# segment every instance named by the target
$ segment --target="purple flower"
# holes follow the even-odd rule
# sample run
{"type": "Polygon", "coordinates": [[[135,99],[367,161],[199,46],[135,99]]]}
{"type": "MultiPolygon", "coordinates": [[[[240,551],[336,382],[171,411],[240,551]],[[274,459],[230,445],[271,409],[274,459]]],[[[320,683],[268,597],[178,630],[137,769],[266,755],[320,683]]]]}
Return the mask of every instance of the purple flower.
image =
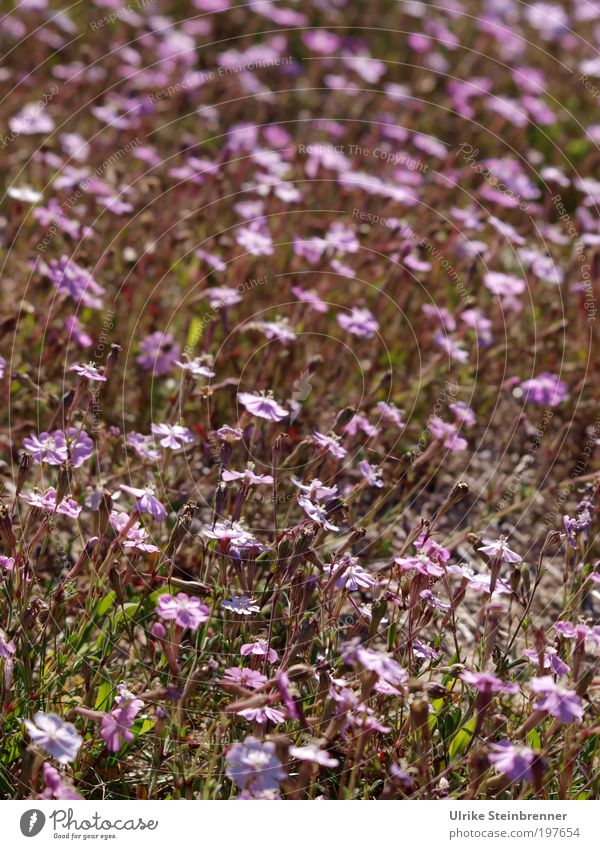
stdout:
{"type": "Polygon", "coordinates": [[[357,414],[349,421],[344,430],[344,432],[352,436],[356,435],[360,429],[366,435],[370,437],[374,437],[378,435],[379,429],[371,424],[365,416],[357,414]]]}
{"type": "Polygon", "coordinates": [[[0,378],[1,380],[4,376],[6,364],[6,361],[4,357],[0,356],[0,378]]]}
{"type": "Polygon", "coordinates": [[[551,407],[555,407],[568,398],[568,386],[556,376],[550,373],[545,372],[535,378],[522,382],[520,386],[524,393],[524,400],[551,407]]]}
{"type": "Polygon", "coordinates": [[[135,505],[135,509],[140,513],[146,513],[159,520],[166,518],[167,513],[166,509],[156,497],[152,486],[148,485],[144,488],[136,488],[121,484],[119,488],[136,498],[135,505]]]}
{"type": "Polygon", "coordinates": [[[151,461],[155,461],[159,459],[160,455],[154,446],[154,441],[151,435],[144,435],[136,432],[132,432],[126,436],[126,443],[132,447],[137,455],[142,458],[151,461]]]}
{"type": "Polygon", "coordinates": [[[0,557],[0,569],[4,569],[6,571],[12,571],[14,568],[15,561],[13,557],[10,557],[2,555],[0,557]]]}
{"type": "Polygon", "coordinates": [[[290,325],[288,318],[280,318],[275,321],[254,321],[247,324],[246,328],[260,330],[268,340],[277,340],[283,343],[291,342],[296,339],[296,334],[290,325]]]}
{"type": "Polygon", "coordinates": [[[406,427],[401,417],[401,411],[393,404],[389,404],[382,401],[376,405],[382,419],[391,423],[400,429],[406,427]]]}
{"type": "Polygon", "coordinates": [[[279,759],[275,753],[275,744],[271,742],[262,742],[249,735],[243,742],[237,742],[226,752],[226,775],[242,790],[246,790],[254,794],[266,791],[278,791],[280,783],[286,776],[279,759]]]}
{"type": "Polygon", "coordinates": [[[242,300],[241,296],[238,291],[227,286],[220,286],[218,287],[210,287],[204,290],[199,297],[207,300],[211,309],[215,310],[219,310],[224,307],[231,307],[238,303],[242,300]]]}
{"type": "Polygon", "coordinates": [[[273,484],[273,477],[270,475],[258,475],[254,473],[254,463],[248,463],[245,472],[238,472],[230,470],[224,470],[222,474],[222,480],[229,482],[241,480],[243,481],[245,486],[248,487],[252,485],[260,485],[262,484],[269,485],[273,484]]]}
{"type": "Polygon", "coordinates": [[[130,526],[122,543],[124,549],[136,549],[148,553],[158,552],[160,549],[156,546],[147,542],[149,535],[148,531],[137,521],[130,525],[131,517],[126,513],[119,513],[112,511],[109,518],[110,523],[118,532],[120,536],[125,529],[129,524],[130,526]]]}
{"type": "Polygon", "coordinates": [[[241,440],[243,437],[243,431],[238,428],[234,428],[227,425],[224,425],[216,431],[217,436],[224,442],[232,443],[241,440]]]}
{"type": "Polygon", "coordinates": [[[449,560],[451,556],[451,551],[440,545],[423,531],[415,541],[414,546],[420,554],[426,554],[431,558],[438,561],[442,564],[446,564],[449,560]]]}
{"type": "Polygon", "coordinates": [[[324,567],[326,573],[334,574],[345,567],[336,580],[335,585],[338,588],[344,588],[350,591],[355,591],[361,589],[368,589],[377,583],[375,580],[362,566],[358,565],[357,559],[345,553],[340,561],[324,567]]]}
{"type": "Polygon", "coordinates": [[[183,362],[178,360],[176,363],[181,369],[190,373],[195,377],[202,377],[211,378],[215,376],[215,372],[206,365],[206,360],[200,358],[196,358],[192,360],[183,362]]]}
{"type": "Polygon", "coordinates": [[[284,408],[274,400],[271,393],[258,393],[240,392],[237,397],[240,403],[252,414],[258,417],[266,419],[273,422],[281,421],[289,415],[289,411],[284,408]]]}
{"type": "Polygon", "coordinates": [[[480,672],[475,672],[466,670],[459,676],[461,680],[479,692],[488,694],[497,693],[501,693],[514,694],[518,692],[518,686],[512,683],[503,681],[492,673],[480,672]]]}
{"type": "Polygon", "coordinates": [[[186,443],[190,443],[194,441],[193,435],[189,429],[180,425],[158,424],[151,424],[152,433],[163,437],[160,441],[161,445],[166,448],[177,449],[181,447],[186,443]]]}
{"type": "Polygon", "coordinates": [[[43,432],[38,436],[32,433],[30,437],[23,440],[23,444],[36,463],[47,463],[51,465],[60,465],[69,459],[69,451],[72,467],[79,467],[92,455],[94,444],[85,431],[81,431],[75,427],[71,427],[66,434],[60,430],[56,430],[51,433],[43,432]]]}
{"type": "Polygon", "coordinates": [[[348,452],[339,444],[341,437],[334,434],[327,435],[317,431],[313,432],[313,433],[313,438],[316,443],[322,447],[327,449],[328,452],[338,459],[343,458],[348,452]]]}
{"type": "Polygon", "coordinates": [[[415,555],[408,557],[400,557],[394,558],[394,562],[405,572],[414,571],[422,575],[435,578],[440,577],[444,574],[444,567],[426,552],[420,552],[415,555]]]}
{"type": "Polygon", "coordinates": [[[321,314],[326,313],[328,309],[327,305],[314,290],[305,290],[300,287],[292,287],[292,293],[301,301],[309,305],[313,309],[321,314]]]}
{"type": "Polygon", "coordinates": [[[239,667],[230,667],[224,671],[222,682],[233,683],[251,690],[258,690],[267,682],[268,677],[255,670],[239,667]]]}
{"type": "Polygon", "coordinates": [[[16,647],[13,640],[9,640],[4,632],[0,627],[0,658],[3,662],[3,672],[4,686],[7,693],[10,689],[12,684],[12,677],[16,651],[16,647]]]}
{"type": "Polygon", "coordinates": [[[70,367],[70,371],[74,371],[82,377],[92,381],[102,382],[106,382],[106,377],[100,373],[97,366],[92,362],[83,365],[79,364],[75,364],[70,367]]]}
{"type": "Polygon", "coordinates": [[[492,558],[508,563],[517,563],[522,561],[522,558],[509,548],[506,538],[502,537],[495,541],[487,539],[483,539],[484,545],[478,549],[492,558]]]}
{"type": "Polygon", "coordinates": [[[500,772],[507,776],[512,781],[517,781],[521,780],[532,781],[531,765],[535,757],[533,750],[525,746],[516,746],[508,741],[500,741],[502,742],[492,744],[489,759],[490,763],[500,772]]]}
{"type": "Polygon", "coordinates": [[[176,624],[182,628],[195,631],[210,618],[210,611],[208,607],[202,604],[198,598],[191,597],[184,593],[179,593],[175,596],[168,594],[161,594],[157,600],[157,613],[163,620],[174,620],[176,624]]]}
{"type": "Polygon", "coordinates": [[[449,403],[449,408],[453,413],[458,422],[471,426],[475,424],[476,420],[475,414],[471,408],[463,402],[457,402],[455,403],[449,403]]]}
{"type": "Polygon", "coordinates": [[[322,749],[316,744],[309,744],[304,747],[289,746],[289,752],[290,756],[297,759],[317,764],[323,766],[332,768],[338,766],[339,761],[328,754],[328,752],[322,749]]]}
{"type": "Polygon", "coordinates": [[[329,499],[333,497],[337,494],[337,485],[330,487],[325,486],[319,479],[315,478],[308,484],[304,484],[300,481],[292,476],[291,480],[293,484],[306,494],[311,501],[318,501],[322,499],[329,499]]]}
{"type": "Polygon", "coordinates": [[[174,337],[171,333],[164,334],[159,330],[146,336],[139,345],[140,353],[135,360],[144,371],[152,371],[155,376],[163,376],[168,373],[180,358],[180,347],[174,343],[174,337]]]}
{"type": "Polygon", "coordinates": [[[69,335],[69,339],[72,336],[75,341],[82,348],[91,348],[93,344],[91,336],[85,331],[85,327],[74,314],[65,321],[65,329],[69,335]]]}
{"type": "Polygon", "coordinates": [[[247,530],[240,524],[236,522],[217,522],[213,527],[203,528],[202,533],[210,539],[225,540],[229,541],[235,548],[240,549],[251,547],[263,548],[262,544],[247,530]]]}
{"type": "Polygon", "coordinates": [[[253,613],[260,613],[260,608],[253,599],[246,595],[243,595],[239,597],[233,596],[229,599],[221,602],[222,607],[234,613],[245,616],[249,616],[253,613]]]}
{"type": "Polygon", "coordinates": [[[326,530],[335,531],[339,531],[338,527],[329,522],[326,511],[321,505],[312,503],[305,495],[298,498],[298,503],[302,508],[311,520],[317,523],[326,530]]]}
{"type": "Polygon", "coordinates": [[[249,253],[254,256],[272,255],[274,251],[273,243],[269,233],[264,227],[258,226],[253,227],[249,226],[242,226],[237,228],[235,235],[237,243],[249,253]]]}
{"type": "Polygon", "coordinates": [[[262,639],[258,639],[253,643],[243,644],[239,653],[243,656],[266,656],[269,663],[274,664],[278,659],[278,655],[276,651],[271,648],[266,640],[262,639]]]}
{"type": "Polygon", "coordinates": [[[379,679],[383,680],[392,685],[404,684],[408,679],[408,673],[390,655],[368,648],[361,644],[360,638],[356,638],[342,645],[341,651],[344,661],[354,666],[358,666],[367,671],[375,673],[379,679]]]}
{"type": "Polygon", "coordinates": [[[64,292],[70,295],[77,304],[94,309],[102,309],[102,296],[105,292],[104,288],[95,281],[90,273],[83,269],[65,255],[58,260],[53,258],[49,263],[47,275],[60,294],[64,292]]]}
{"type": "MultiPolygon", "coordinates": [[[[560,677],[568,674],[570,668],[559,656],[556,649],[550,646],[545,646],[543,654],[543,668],[551,670],[552,673],[560,677]]],[[[537,666],[539,666],[542,654],[534,649],[525,649],[523,652],[524,656],[537,666]]]]}
{"type": "Polygon", "coordinates": [[[53,132],[55,125],[54,120],[44,110],[44,104],[41,102],[35,102],[26,105],[16,114],[9,119],[9,127],[12,133],[16,136],[20,135],[48,134],[53,132]]]}
{"type": "Polygon", "coordinates": [[[372,466],[365,460],[361,460],[359,464],[359,470],[369,485],[379,488],[383,487],[384,484],[381,478],[381,471],[379,468],[372,466]]]}
{"type": "Polygon", "coordinates": [[[50,488],[43,493],[35,491],[21,493],[19,497],[31,506],[38,508],[51,513],[55,511],[70,518],[76,519],[79,515],[82,509],[73,499],[65,498],[58,506],[56,503],[56,489],[50,488]]]}
{"type": "Polygon", "coordinates": [[[581,699],[576,692],[567,689],[555,682],[551,676],[546,676],[539,678],[535,678],[530,681],[531,690],[542,698],[534,704],[534,708],[539,711],[545,711],[559,719],[560,724],[565,724],[582,720],[584,711],[581,699]]]}
{"type": "Polygon", "coordinates": [[[371,338],[376,334],[379,329],[379,324],[368,309],[355,307],[351,310],[350,315],[343,313],[338,313],[337,318],[338,324],[345,330],[350,333],[359,337],[367,338],[371,338]]]}
{"type": "Polygon", "coordinates": [[[456,425],[445,421],[435,416],[430,418],[428,425],[430,431],[434,438],[440,441],[447,448],[451,451],[457,451],[464,450],[467,446],[467,441],[463,438],[458,436],[456,425]]]}
{"type": "Polygon", "coordinates": [[[75,761],[83,740],[72,723],[66,722],[59,716],[53,713],[46,714],[40,711],[34,715],[33,722],[25,719],[25,725],[32,741],[43,749],[60,763],[67,763],[75,761]]]}
{"type": "Polygon", "coordinates": [[[135,717],[135,713],[130,710],[129,707],[115,709],[109,713],[104,714],[101,721],[101,728],[100,733],[105,742],[108,749],[113,752],[118,752],[124,744],[132,741],[134,736],[131,730],[135,717]]]}

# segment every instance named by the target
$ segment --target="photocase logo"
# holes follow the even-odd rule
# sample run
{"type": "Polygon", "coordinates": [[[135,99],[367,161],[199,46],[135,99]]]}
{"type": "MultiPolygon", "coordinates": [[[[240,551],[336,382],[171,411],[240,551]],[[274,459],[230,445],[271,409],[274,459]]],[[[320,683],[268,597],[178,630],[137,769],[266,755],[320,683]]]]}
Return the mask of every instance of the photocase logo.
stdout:
{"type": "Polygon", "coordinates": [[[20,821],[20,828],[23,835],[29,837],[33,837],[39,834],[42,830],[45,824],[46,817],[42,811],[38,809],[30,809],[22,814],[20,821]]]}

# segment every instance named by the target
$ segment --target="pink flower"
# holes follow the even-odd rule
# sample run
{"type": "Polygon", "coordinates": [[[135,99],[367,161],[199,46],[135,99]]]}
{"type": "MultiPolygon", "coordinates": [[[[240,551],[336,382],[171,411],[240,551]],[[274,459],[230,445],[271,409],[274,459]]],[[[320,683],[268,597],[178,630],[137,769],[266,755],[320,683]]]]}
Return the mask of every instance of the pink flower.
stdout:
{"type": "Polygon", "coordinates": [[[263,639],[259,639],[254,642],[242,645],[240,652],[242,656],[266,656],[269,663],[274,664],[278,659],[278,653],[270,647],[267,641],[263,639]]]}
{"type": "Polygon", "coordinates": [[[546,372],[534,378],[521,383],[521,388],[524,393],[524,400],[543,405],[555,407],[568,398],[568,386],[556,376],[546,372]]]}
{"type": "Polygon", "coordinates": [[[131,728],[136,715],[127,707],[123,708],[118,708],[109,713],[104,714],[101,721],[101,728],[100,733],[105,742],[108,749],[113,752],[118,752],[124,744],[132,741],[134,736],[131,728]]]}
{"type": "Polygon", "coordinates": [[[12,571],[14,568],[15,561],[13,557],[10,557],[2,555],[0,557],[0,569],[4,569],[6,571],[12,571]]]}
{"type": "Polygon", "coordinates": [[[79,800],[83,798],[67,783],[63,781],[58,771],[48,763],[44,762],[42,770],[44,780],[46,787],[42,793],[42,798],[60,800],[79,800]]]}
{"type": "Polygon", "coordinates": [[[226,540],[235,548],[241,550],[245,548],[255,548],[264,549],[264,547],[253,535],[240,524],[235,522],[218,522],[212,527],[203,528],[202,533],[210,539],[226,540]]]}
{"type": "Polygon", "coordinates": [[[241,667],[230,667],[224,671],[224,676],[222,681],[228,683],[233,683],[245,688],[253,690],[258,690],[267,682],[268,678],[256,670],[249,669],[241,667]]]}
{"type": "Polygon", "coordinates": [[[415,555],[408,557],[398,557],[394,558],[394,563],[400,566],[401,570],[406,572],[410,571],[414,571],[422,575],[435,578],[441,577],[445,571],[442,565],[428,554],[419,552],[415,555]]]}
{"type": "Polygon", "coordinates": [[[179,627],[195,631],[210,618],[209,608],[194,597],[190,597],[184,593],[179,593],[175,596],[168,594],[161,594],[157,600],[157,613],[163,620],[174,620],[179,627]]]}
{"type": "Polygon", "coordinates": [[[285,721],[286,717],[284,712],[268,706],[253,708],[247,708],[237,711],[237,715],[241,716],[249,721],[253,721],[262,724],[270,722],[276,725],[285,721]]]}

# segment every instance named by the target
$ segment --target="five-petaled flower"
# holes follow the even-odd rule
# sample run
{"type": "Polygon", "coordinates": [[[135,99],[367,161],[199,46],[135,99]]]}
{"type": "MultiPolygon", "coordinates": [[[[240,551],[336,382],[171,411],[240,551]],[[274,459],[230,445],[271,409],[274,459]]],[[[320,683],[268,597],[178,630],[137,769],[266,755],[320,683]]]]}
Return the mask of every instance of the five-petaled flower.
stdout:
{"type": "Polygon", "coordinates": [[[210,609],[196,598],[181,592],[174,596],[167,593],[157,597],[157,613],[162,619],[174,621],[179,627],[195,631],[210,618],[210,609]]]}
{"type": "Polygon", "coordinates": [[[64,721],[58,714],[37,711],[32,720],[25,720],[25,725],[32,741],[43,749],[60,763],[67,763],[75,761],[83,740],[72,723],[64,721]]]}

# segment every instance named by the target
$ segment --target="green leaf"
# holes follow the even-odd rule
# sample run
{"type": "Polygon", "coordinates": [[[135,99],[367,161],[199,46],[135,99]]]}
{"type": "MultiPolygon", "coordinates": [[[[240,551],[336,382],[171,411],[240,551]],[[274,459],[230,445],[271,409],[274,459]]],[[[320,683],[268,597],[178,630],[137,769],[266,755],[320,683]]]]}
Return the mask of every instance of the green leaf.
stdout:
{"type": "Polygon", "coordinates": [[[476,721],[476,717],[473,717],[470,721],[465,724],[456,734],[452,740],[449,747],[449,756],[451,760],[461,755],[465,750],[471,741],[474,732],[476,721]]]}
{"type": "Polygon", "coordinates": [[[102,683],[98,689],[98,693],[96,698],[95,707],[96,710],[102,710],[106,711],[109,705],[110,697],[113,691],[112,683],[108,680],[107,680],[102,683]]]}
{"type": "Polygon", "coordinates": [[[116,599],[116,592],[112,591],[101,598],[97,603],[94,612],[94,616],[104,616],[113,605],[116,599]]]}

